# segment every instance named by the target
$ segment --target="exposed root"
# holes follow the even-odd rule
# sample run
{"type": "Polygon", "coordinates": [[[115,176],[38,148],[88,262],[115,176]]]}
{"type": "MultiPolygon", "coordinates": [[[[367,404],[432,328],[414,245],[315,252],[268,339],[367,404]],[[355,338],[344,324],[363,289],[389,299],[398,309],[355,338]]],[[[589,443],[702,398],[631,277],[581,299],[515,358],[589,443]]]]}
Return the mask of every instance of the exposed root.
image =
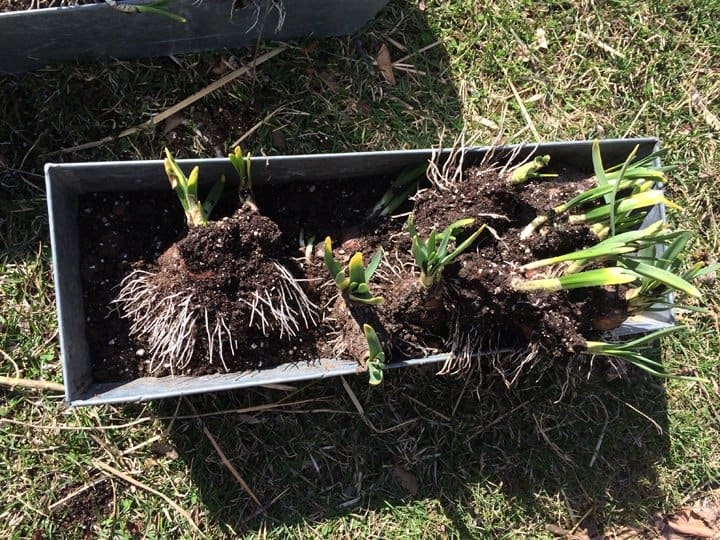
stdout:
{"type": "MultiPolygon", "coordinates": [[[[252,25],[246,30],[246,34],[252,31],[258,24],[262,17],[263,24],[268,15],[274,10],[277,11],[278,17],[278,21],[275,29],[275,33],[281,32],[280,31],[284,25],[286,14],[286,10],[284,0],[249,0],[247,4],[245,2],[239,2],[242,7],[247,7],[248,3],[252,5],[254,19],[252,25]]],[[[237,9],[237,0],[233,5],[231,12],[237,9]]]]}
{"type": "Polygon", "coordinates": [[[429,162],[426,174],[433,186],[442,191],[448,191],[462,181],[463,165],[466,149],[469,144],[473,144],[478,138],[473,136],[470,143],[466,141],[466,131],[464,128],[455,140],[446,158],[443,158],[442,135],[437,149],[433,149],[431,158],[429,162]]]}
{"type": "MultiPolygon", "coordinates": [[[[228,350],[233,357],[238,349],[238,340],[231,330],[229,322],[220,316],[211,317],[207,310],[197,305],[192,290],[188,289],[168,295],[163,293],[157,278],[158,274],[136,269],[121,282],[121,290],[114,302],[120,306],[121,317],[132,320],[129,333],[147,343],[149,358],[149,372],[153,373],[168,367],[172,375],[188,366],[194,354],[199,321],[202,316],[207,342],[208,362],[212,363],[218,356],[225,370],[229,371],[224,355],[228,350]]],[[[317,323],[317,306],[310,301],[290,272],[277,262],[273,262],[279,276],[276,286],[271,289],[258,290],[253,293],[252,300],[238,299],[251,308],[249,326],[259,327],[268,338],[274,332],[279,332],[279,337],[294,336],[303,328],[309,328],[317,323]]]]}
{"type": "Polygon", "coordinates": [[[450,342],[450,354],[437,374],[440,375],[458,375],[468,373],[471,369],[476,356],[481,352],[481,340],[476,330],[463,328],[456,316],[452,324],[452,336],[450,342]]]}
{"type": "Polygon", "coordinates": [[[437,375],[458,375],[467,377],[476,370],[482,376],[483,370],[480,364],[481,358],[486,360],[492,370],[500,376],[507,388],[513,387],[523,373],[530,371],[540,351],[539,344],[531,343],[519,351],[514,351],[500,348],[498,341],[499,337],[494,338],[480,335],[476,330],[461,326],[457,316],[452,324],[452,337],[449,344],[450,354],[437,375]]]}
{"type": "Polygon", "coordinates": [[[334,358],[342,358],[346,353],[348,348],[347,343],[342,332],[335,331],[327,334],[330,339],[328,343],[331,347],[334,358]]]}
{"type": "Polygon", "coordinates": [[[507,388],[512,388],[523,373],[532,369],[532,363],[537,357],[541,347],[536,343],[530,343],[523,349],[510,353],[494,356],[491,364],[494,371],[499,374],[507,388]]]}
{"type": "Polygon", "coordinates": [[[153,373],[164,367],[169,367],[172,375],[178,370],[184,369],[189,363],[193,355],[196,339],[196,330],[198,315],[194,306],[192,291],[187,290],[168,295],[161,295],[155,279],[156,274],[136,269],[122,281],[120,295],[113,301],[122,307],[120,315],[133,321],[128,333],[142,339],[148,344],[149,360],[149,372],[153,373]]]}
{"type": "Polygon", "coordinates": [[[302,327],[307,328],[317,325],[317,316],[318,306],[311,302],[290,272],[283,266],[276,262],[272,262],[281,277],[277,282],[277,286],[270,289],[257,290],[253,292],[251,300],[243,299],[238,300],[251,308],[249,326],[260,329],[264,336],[269,337],[271,332],[278,330],[281,338],[288,336],[295,337],[302,327]]]}

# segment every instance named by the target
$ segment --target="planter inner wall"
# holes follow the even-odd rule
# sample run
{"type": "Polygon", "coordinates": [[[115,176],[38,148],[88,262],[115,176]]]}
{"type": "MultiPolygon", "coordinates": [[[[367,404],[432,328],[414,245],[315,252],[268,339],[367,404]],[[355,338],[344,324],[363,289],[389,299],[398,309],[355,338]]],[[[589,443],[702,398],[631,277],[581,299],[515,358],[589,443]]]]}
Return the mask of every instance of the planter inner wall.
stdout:
{"type": "MultiPolygon", "coordinates": [[[[93,192],[169,190],[162,161],[47,164],[45,170],[62,362],[67,401],[72,405],[83,405],[139,401],[275,383],[285,383],[355,373],[358,367],[356,362],[330,359],[282,364],[272,369],[197,377],[140,378],[130,382],[111,384],[98,384],[93,381],[90,355],[85,334],[85,316],[81,291],[78,215],[78,199],[81,194],[93,192]]],[[[431,150],[411,150],[252,158],[253,181],[258,185],[292,182],[345,181],[368,176],[396,176],[404,167],[428,162],[431,150]]],[[[532,152],[552,155],[551,164],[563,163],[576,168],[591,170],[591,141],[528,145],[518,154],[520,159],[532,152]]],[[[657,139],[636,139],[632,140],[610,140],[600,143],[605,166],[624,160],[635,145],[639,145],[639,157],[647,155],[656,149],[657,139]]],[[[674,324],[672,311],[667,310],[630,318],[614,333],[621,335],[650,331],[674,324]]],[[[206,187],[221,174],[232,180],[235,176],[228,159],[180,160],[185,171],[199,164],[206,187]]],[[[440,362],[447,355],[438,355],[431,357],[391,363],[392,368],[440,362]]],[[[473,148],[466,155],[466,163],[481,160],[491,149],[473,148]]],[[[516,147],[502,147],[494,150],[497,160],[502,162],[516,147]]],[[[664,218],[664,208],[656,207],[648,219],[664,218]]]]}

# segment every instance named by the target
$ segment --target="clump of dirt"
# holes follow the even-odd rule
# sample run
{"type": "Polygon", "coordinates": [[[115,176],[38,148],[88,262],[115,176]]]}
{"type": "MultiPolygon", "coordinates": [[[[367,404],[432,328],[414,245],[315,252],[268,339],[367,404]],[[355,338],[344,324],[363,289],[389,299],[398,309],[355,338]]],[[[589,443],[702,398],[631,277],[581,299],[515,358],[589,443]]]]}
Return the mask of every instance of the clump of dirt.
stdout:
{"type": "Polygon", "coordinates": [[[509,285],[522,263],[591,245],[596,240],[584,226],[554,228],[527,241],[520,240],[520,232],[533,218],[588,187],[588,180],[577,174],[570,180],[539,181],[511,187],[496,169],[468,167],[461,182],[448,187],[424,186],[410,203],[415,225],[423,238],[433,229],[440,231],[458,219],[474,217],[477,223],[458,235],[458,243],[483,223],[488,226],[474,244],[447,267],[438,285],[426,290],[419,282],[404,218],[367,219],[370,211],[392,179],[376,178],[353,182],[304,183],[258,187],[254,195],[260,212],[237,207],[237,199],[222,202],[210,226],[185,229],[181,210],[171,193],[121,194],[112,200],[106,193],[86,196],[81,201],[82,273],[95,378],[100,381],[169,374],[168,366],[148,359],[152,345],[142,332],[129,333],[130,321],[108,306],[133,271],[154,274],[154,284],[165,296],[188,291],[197,321],[191,334],[195,348],[180,372],[194,375],[266,367],[279,363],[331,357],[352,358],[362,364],[368,348],[361,327],[367,323],[376,330],[391,360],[426,355],[455,348],[458,336],[474,336],[472,343],[521,348],[532,344],[553,362],[572,353],[582,342],[622,323],[627,313],[622,289],[580,290],[543,295],[518,292],[509,285]],[[384,249],[384,258],[369,286],[373,294],[385,297],[380,306],[368,306],[349,301],[336,287],[322,261],[322,239],[332,237],[335,258],[345,265],[356,250],[365,253],[366,262],[378,248],[384,249]],[[301,294],[312,308],[301,318],[296,296],[285,313],[299,322],[292,332],[273,321],[272,305],[292,294],[301,294]],[[136,232],[131,243],[124,230],[136,232]],[[129,212],[137,205],[146,212],[129,212]]]}
{"type": "MultiPolygon", "coordinates": [[[[113,490],[109,481],[104,480],[82,491],[54,509],[52,517],[56,530],[65,536],[72,531],[75,537],[86,539],[95,538],[97,533],[94,529],[95,523],[112,512],[113,500],[113,490]]],[[[72,484],[60,492],[59,501],[83,487],[79,484],[72,484]]]]}

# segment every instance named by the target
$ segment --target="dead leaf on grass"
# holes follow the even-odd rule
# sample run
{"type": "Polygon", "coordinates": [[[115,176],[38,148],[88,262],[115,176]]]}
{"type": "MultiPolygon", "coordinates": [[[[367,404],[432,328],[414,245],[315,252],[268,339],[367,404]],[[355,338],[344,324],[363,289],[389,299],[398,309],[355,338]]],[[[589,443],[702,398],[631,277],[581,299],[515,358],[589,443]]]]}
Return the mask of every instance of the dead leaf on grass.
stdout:
{"type": "Polygon", "coordinates": [[[166,135],[181,125],[185,122],[185,118],[179,114],[174,114],[169,117],[164,121],[163,126],[163,135],[166,135]]]}
{"type": "Polygon", "coordinates": [[[227,62],[222,56],[211,70],[213,74],[217,75],[221,75],[228,71],[229,67],[227,62]]]}
{"type": "Polygon", "coordinates": [[[392,86],[396,86],[396,81],[392,65],[392,61],[389,48],[387,44],[383,43],[376,57],[377,64],[386,81],[392,86]]]}
{"type": "Polygon", "coordinates": [[[397,478],[400,484],[406,491],[412,495],[417,495],[419,488],[417,480],[415,475],[405,469],[400,465],[396,464],[393,471],[394,476],[397,478]]]}
{"type": "Polygon", "coordinates": [[[717,131],[720,131],[720,119],[708,107],[702,95],[695,89],[691,97],[693,105],[701,112],[706,123],[712,128],[717,131]]]}
{"type": "Polygon", "coordinates": [[[142,532],[144,527],[144,523],[137,519],[133,520],[128,520],[125,525],[126,532],[132,537],[136,537],[140,536],[142,532]]]}
{"type": "Polygon", "coordinates": [[[285,136],[282,131],[278,130],[274,130],[271,135],[272,141],[272,146],[278,150],[282,151],[286,149],[287,145],[285,136]]]}
{"type": "Polygon", "coordinates": [[[691,511],[694,516],[702,520],[709,527],[715,526],[718,519],[718,512],[720,509],[698,503],[693,507],[691,511]]]}
{"type": "Polygon", "coordinates": [[[179,454],[175,447],[171,444],[165,441],[160,441],[154,442],[151,448],[153,453],[158,457],[166,457],[172,460],[175,460],[179,458],[179,454]]]}
{"type": "Polygon", "coordinates": [[[668,527],[674,532],[679,534],[688,535],[701,538],[718,538],[718,532],[708,527],[706,523],[696,512],[687,509],[676,513],[674,516],[668,518],[666,522],[668,527]]]}
{"type": "Polygon", "coordinates": [[[545,32],[543,28],[538,28],[535,33],[535,50],[548,50],[548,44],[545,32]]]}
{"type": "Polygon", "coordinates": [[[338,90],[340,86],[335,75],[329,72],[319,72],[318,75],[319,78],[329,91],[334,93],[338,90]]]}

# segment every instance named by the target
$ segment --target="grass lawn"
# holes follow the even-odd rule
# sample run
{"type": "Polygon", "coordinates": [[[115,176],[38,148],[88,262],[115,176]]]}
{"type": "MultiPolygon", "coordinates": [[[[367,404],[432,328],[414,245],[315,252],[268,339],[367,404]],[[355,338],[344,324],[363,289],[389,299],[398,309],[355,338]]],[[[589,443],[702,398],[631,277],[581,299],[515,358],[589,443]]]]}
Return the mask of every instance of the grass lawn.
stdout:
{"type": "MultiPolygon", "coordinates": [[[[662,340],[662,357],[669,370],[708,377],[712,385],[651,379],[631,369],[623,379],[608,380],[600,368],[576,367],[589,375],[569,388],[563,368],[538,380],[530,375],[509,391],[497,378],[443,379],[423,370],[390,373],[381,387],[369,389],[365,377],[327,380],[285,389],[259,389],[150,404],[68,410],[58,393],[0,388],[0,517],[4,536],[15,538],[199,538],[190,521],[210,538],[549,538],[579,530],[607,534],[646,523],[654,513],[667,511],[720,486],[720,331],[715,284],[704,287],[710,315],[682,314],[692,331],[662,340]],[[206,433],[210,433],[262,506],[258,506],[222,461],[206,433]],[[177,505],[127,481],[142,481],[177,505]]],[[[161,125],[88,150],[57,154],[60,149],[97,140],[142,122],[218,79],[222,71],[251,60],[252,52],[239,50],[181,57],[57,66],[18,76],[0,76],[0,375],[61,382],[42,172],[44,162],[159,158],[165,145],[180,157],[224,155],[234,141],[270,115],[242,144],[255,155],[429,147],[458,136],[464,124],[481,144],[657,135],[668,152],[667,162],[677,165],[667,191],[685,210],[670,217],[676,225],[694,230],[694,256],[717,257],[720,219],[720,1],[656,1],[652,2],[394,1],[357,36],[296,43],[258,68],[252,77],[239,78],[161,125]],[[396,86],[387,84],[372,59],[385,41],[395,60],[408,56],[395,72],[396,86]]]]}

